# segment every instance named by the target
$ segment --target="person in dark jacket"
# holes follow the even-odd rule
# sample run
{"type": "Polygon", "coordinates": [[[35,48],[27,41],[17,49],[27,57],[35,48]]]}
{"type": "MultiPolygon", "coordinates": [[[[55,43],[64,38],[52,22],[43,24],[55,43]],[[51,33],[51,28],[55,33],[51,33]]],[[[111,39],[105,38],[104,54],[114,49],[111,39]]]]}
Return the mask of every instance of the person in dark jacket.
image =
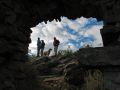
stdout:
{"type": "Polygon", "coordinates": [[[57,55],[58,45],[59,47],[60,41],[55,38],[57,37],[54,37],[54,39],[53,43],[55,56],[57,55]]]}
{"type": "Polygon", "coordinates": [[[45,44],[44,40],[41,40],[41,56],[43,56],[43,52],[44,50],[45,44]]]}
{"type": "Polygon", "coordinates": [[[41,46],[41,42],[39,37],[38,36],[37,45],[37,57],[39,57],[41,46]]]}

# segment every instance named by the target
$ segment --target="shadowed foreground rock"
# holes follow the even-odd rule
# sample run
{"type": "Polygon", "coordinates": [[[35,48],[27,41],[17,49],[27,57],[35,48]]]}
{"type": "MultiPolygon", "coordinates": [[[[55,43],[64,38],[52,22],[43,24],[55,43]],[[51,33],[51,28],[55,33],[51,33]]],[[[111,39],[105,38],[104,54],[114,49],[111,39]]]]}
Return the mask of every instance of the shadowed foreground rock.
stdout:
{"type": "Polygon", "coordinates": [[[119,51],[120,47],[118,46],[114,47],[110,47],[98,48],[87,48],[81,49],[73,54],[67,55],[67,57],[65,56],[52,57],[48,58],[47,62],[45,61],[47,57],[39,58],[36,60],[32,61],[32,64],[36,69],[39,72],[38,75],[41,79],[42,81],[43,87],[48,89],[48,90],[52,88],[53,89],[61,90],[60,87],[63,89],[72,90],[81,90],[79,89],[88,90],[94,90],[92,89],[99,90],[106,90],[104,89],[113,90],[118,90],[120,89],[119,85],[120,68],[119,63],[120,65],[120,54],[115,52],[117,52],[119,51]],[[113,61],[114,60],[116,61],[113,61]]]}
{"type": "MultiPolygon", "coordinates": [[[[32,82],[36,81],[36,79],[32,80],[33,78],[31,74],[27,74],[26,72],[30,70],[31,71],[34,69],[30,68],[26,68],[26,71],[22,70],[21,72],[21,68],[30,67],[25,63],[27,60],[28,47],[30,42],[31,42],[30,38],[30,34],[33,32],[29,29],[35,26],[36,25],[40,22],[49,20],[53,20],[54,18],[59,19],[60,16],[66,16],[69,18],[75,19],[75,18],[83,16],[86,17],[94,17],[98,19],[99,20],[104,20],[105,24],[105,26],[103,29],[103,35],[102,35],[105,47],[106,46],[113,46],[110,50],[106,49],[99,49],[98,51],[90,50],[91,51],[87,54],[88,56],[84,55],[80,57],[80,61],[82,57],[84,62],[87,58],[88,60],[88,64],[94,63],[96,66],[96,63],[99,64],[99,57],[103,64],[104,63],[109,63],[115,65],[119,65],[119,46],[116,50],[114,45],[119,45],[118,38],[120,38],[118,28],[116,32],[115,30],[116,30],[115,26],[120,27],[119,23],[120,21],[120,1],[118,0],[98,0],[100,1],[94,0],[68,0],[56,0],[43,0],[42,2],[39,0],[0,0],[0,90],[36,90],[35,88],[32,82]],[[95,62],[91,61],[92,60],[89,61],[88,57],[92,58],[95,62]],[[108,25],[112,25],[112,26],[106,29],[107,24],[108,25]],[[91,54],[92,51],[95,54],[91,54]],[[96,54],[97,51],[99,54],[96,54]],[[89,54],[91,55],[93,56],[89,56],[89,54]],[[95,57],[98,56],[98,58],[95,57]],[[109,61],[110,58],[110,63],[109,61]]],[[[59,68],[55,67],[51,72],[55,71],[60,75],[62,74],[64,69],[63,66],[70,60],[70,58],[66,60],[63,60],[60,65],[57,63],[59,68]]],[[[119,81],[117,81],[107,86],[112,86],[117,88],[119,90],[116,86],[119,86],[119,81]]],[[[50,63],[50,69],[51,67],[52,69],[51,65],[54,62],[50,63]]],[[[120,74],[116,73],[115,77],[120,74]]],[[[110,79],[109,74],[107,74],[110,79]]],[[[56,66],[56,63],[53,64],[56,66]]],[[[114,70],[110,72],[114,72],[114,70]]],[[[111,82],[113,81],[115,80],[111,80],[111,82]]],[[[40,67],[38,70],[41,69],[40,67]]],[[[86,51],[85,54],[87,53],[86,51]]]]}

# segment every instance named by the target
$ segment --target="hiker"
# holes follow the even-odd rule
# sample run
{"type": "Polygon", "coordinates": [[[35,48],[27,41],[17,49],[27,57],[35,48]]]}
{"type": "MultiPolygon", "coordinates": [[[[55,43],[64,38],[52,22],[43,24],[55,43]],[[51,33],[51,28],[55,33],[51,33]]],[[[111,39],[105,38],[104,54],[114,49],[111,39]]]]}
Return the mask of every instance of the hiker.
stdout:
{"type": "Polygon", "coordinates": [[[57,55],[58,45],[59,47],[60,41],[55,38],[57,37],[54,37],[54,42],[53,43],[55,56],[57,55]]]}
{"type": "Polygon", "coordinates": [[[37,57],[39,57],[41,46],[41,42],[39,37],[38,36],[37,45],[37,57]]]}
{"type": "Polygon", "coordinates": [[[44,40],[41,40],[41,56],[43,56],[43,52],[44,50],[45,44],[44,40]]]}

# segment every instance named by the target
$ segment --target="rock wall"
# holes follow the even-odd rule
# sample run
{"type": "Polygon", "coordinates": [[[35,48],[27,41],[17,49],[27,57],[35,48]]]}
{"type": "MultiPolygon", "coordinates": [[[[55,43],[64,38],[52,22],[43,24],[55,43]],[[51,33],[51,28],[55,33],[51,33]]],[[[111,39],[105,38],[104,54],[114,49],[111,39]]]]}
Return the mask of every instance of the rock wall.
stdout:
{"type": "MultiPolygon", "coordinates": [[[[120,22],[120,13],[118,12],[120,9],[120,1],[118,0],[99,0],[101,1],[93,0],[69,0],[69,2],[66,0],[45,0],[41,2],[40,0],[0,0],[0,89],[3,90],[14,90],[31,90],[27,88],[27,84],[29,87],[30,83],[26,84],[27,89],[24,85],[29,80],[24,77],[28,75],[22,72],[25,72],[25,67],[24,62],[27,60],[26,55],[28,51],[28,47],[30,42],[31,42],[30,37],[30,33],[32,33],[31,29],[29,28],[35,26],[39,22],[45,20],[45,21],[55,19],[53,18],[58,18],[61,16],[67,16],[70,18],[74,18],[83,16],[88,17],[95,17],[99,19],[100,20],[104,20],[106,25],[109,24],[113,26],[111,27],[114,27],[113,23],[116,25],[120,26],[118,23],[120,22]],[[20,77],[16,78],[17,75],[20,75],[20,77]],[[25,88],[23,89],[18,87],[20,87],[21,86],[25,88]],[[23,80],[19,79],[17,78],[24,78],[23,80]]],[[[110,36],[113,35],[114,29],[110,28],[111,32],[109,35],[106,31],[103,35],[104,43],[107,43],[104,45],[108,45],[114,41],[117,41],[119,35],[118,31],[114,33],[115,39],[110,36]]]]}
{"type": "Polygon", "coordinates": [[[17,0],[14,2],[11,1],[13,0],[0,0],[0,90],[33,90],[33,87],[29,85],[34,85],[30,83],[35,81],[35,76],[31,73],[34,73],[30,71],[32,71],[28,65],[24,63],[27,59],[27,57],[26,55],[28,51],[28,47],[30,42],[31,42],[30,38],[30,34],[31,32],[30,27],[28,21],[29,23],[29,17],[30,17],[28,12],[24,6],[21,4],[23,4],[21,0],[21,2],[18,2],[17,0]],[[34,79],[30,78],[33,77],[34,79]],[[28,66],[29,68],[26,67],[28,66]],[[32,80],[34,81],[31,81],[32,80]]]}
{"type": "MultiPolygon", "coordinates": [[[[103,86],[104,89],[101,90],[119,90],[120,88],[120,54],[116,52],[119,52],[120,50],[120,46],[115,46],[113,47],[96,48],[89,48],[81,49],[75,54],[74,59],[74,63],[76,59],[79,63],[79,66],[74,64],[70,66],[69,63],[66,69],[64,70],[66,70],[65,74],[66,72],[65,80],[67,80],[67,82],[71,84],[71,83],[75,85],[79,85],[77,84],[81,83],[79,86],[85,82],[82,81],[85,81],[83,77],[86,77],[86,72],[91,71],[92,74],[95,78],[96,81],[99,77],[100,79],[100,72],[101,72],[102,72],[103,86]],[[95,77],[94,72],[97,70],[101,71],[98,73],[97,73],[95,77]]],[[[86,89],[89,90],[94,90],[92,89],[86,89]]],[[[93,85],[93,86],[95,85],[91,84],[89,85],[93,85]]],[[[89,83],[90,79],[88,82],[89,83]]],[[[95,89],[98,90],[100,89],[95,89]]],[[[96,83],[97,85],[97,82],[96,83]]]]}
{"type": "Polygon", "coordinates": [[[113,67],[105,70],[104,69],[104,74],[103,72],[104,78],[104,85],[106,89],[111,90],[119,90],[120,88],[120,67],[114,68],[113,67]]]}

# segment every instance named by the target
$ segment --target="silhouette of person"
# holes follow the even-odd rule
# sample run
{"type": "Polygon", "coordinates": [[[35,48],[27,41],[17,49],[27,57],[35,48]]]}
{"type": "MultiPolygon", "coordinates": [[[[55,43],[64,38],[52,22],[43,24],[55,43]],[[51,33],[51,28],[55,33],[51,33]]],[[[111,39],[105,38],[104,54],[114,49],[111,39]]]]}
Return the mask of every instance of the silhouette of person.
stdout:
{"type": "Polygon", "coordinates": [[[54,39],[53,43],[55,56],[57,55],[58,45],[59,47],[60,41],[55,38],[57,37],[54,37],[54,39]]]}
{"type": "Polygon", "coordinates": [[[43,56],[43,52],[44,50],[45,44],[44,40],[41,40],[41,56],[43,56]]]}
{"type": "Polygon", "coordinates": [[[37,45],[37,57],[39,57],[41,46],[41,42],[39,37],[38,36],[37,45]]]}

